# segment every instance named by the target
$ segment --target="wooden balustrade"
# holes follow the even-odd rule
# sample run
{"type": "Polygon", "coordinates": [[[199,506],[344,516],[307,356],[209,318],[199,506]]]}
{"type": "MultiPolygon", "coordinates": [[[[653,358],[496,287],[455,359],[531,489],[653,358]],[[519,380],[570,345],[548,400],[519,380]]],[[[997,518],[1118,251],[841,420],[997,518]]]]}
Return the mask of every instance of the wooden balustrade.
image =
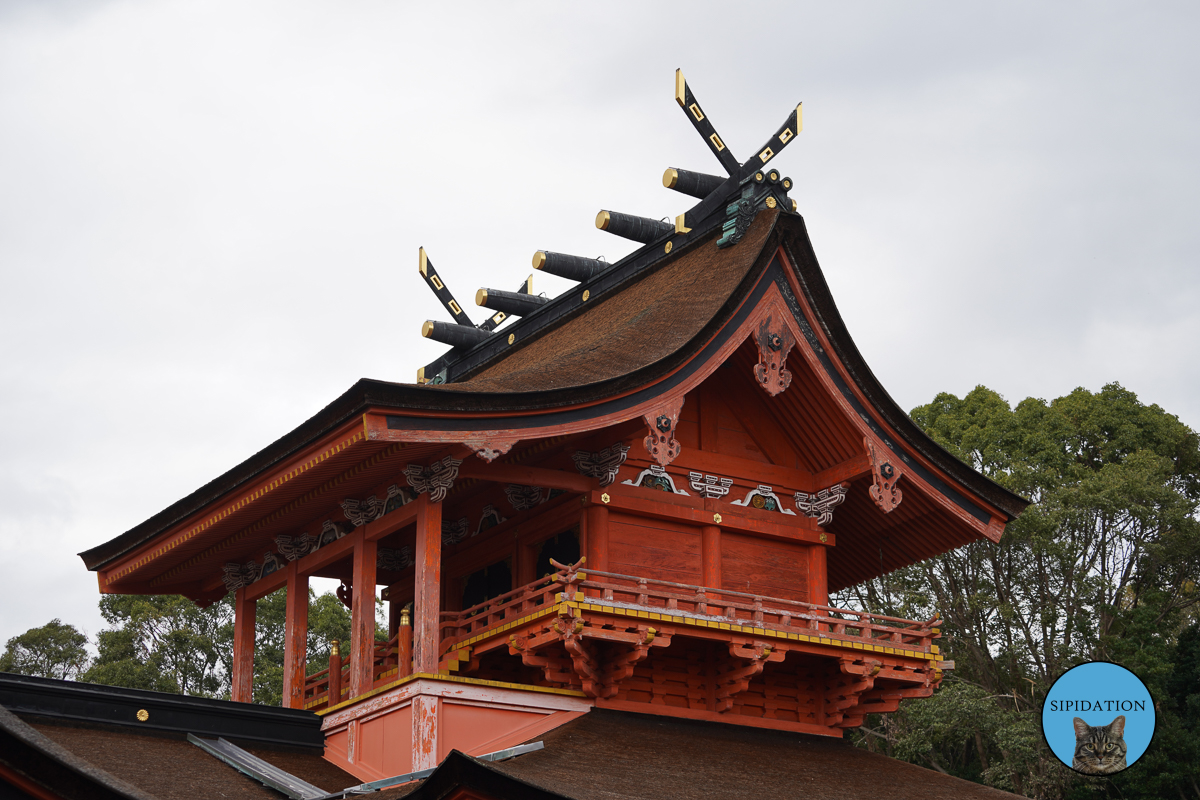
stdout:
{"type": "Polygon", "coordinates": [[[709,618],[731,623],[804,634],[818,633],[828,637],[905,648],[928,653],[933,639],[938,637],[936,618],[922,622],[803,602],[593,570],[584,570],[581,563],[572,566],[558,565],[559,572],[460,612],[442,613],[442,653],[451,650],[459,642],[556,601],[558,593],[570,590],[572,600],[581,591],[586,600],[610,606],[655,610],[677,615],[709,618]]]}
{"type": "MultiPolygon", "coordinates": [[[[560,593],[567,592],[567,599],[574,600],[581,591],[586,601],[618,608],[659,611],[674,615],[697,617],[779,631],[801,633],[930,653],[933,640],[939,637],[937,618],[922,622],[791,600],[593,570],[583,570],[581,562],[571,566],[555,564],[559,571],[462,611],[441,613],[441,653],[450,651],[460,642],[558,602],[560,593]]],[[[405,609],[397,635],[386,642],[377,642],[374,649],[373,686],[381,686],[412,674],[412,629],[405,609]]],[[[328,669],[314,673],[305,681],[304,708],[317,709],[346,701],[349,667],[334,641],[328,669]]]]}
{"type": "MultiPolygon", "coordinates": [[[[313,711],[348,700],[349,674],[349,660],[341,657],[338,640],[333,640],[328,667],[306,677],[304,693],[304,708],[313,711]]],[[[406,610],[402,615],[401,624],[396,635],[386,642],[375,642],[372,670],[373,688],[409,676],[412,672],[412,629],[406,610]]]]}

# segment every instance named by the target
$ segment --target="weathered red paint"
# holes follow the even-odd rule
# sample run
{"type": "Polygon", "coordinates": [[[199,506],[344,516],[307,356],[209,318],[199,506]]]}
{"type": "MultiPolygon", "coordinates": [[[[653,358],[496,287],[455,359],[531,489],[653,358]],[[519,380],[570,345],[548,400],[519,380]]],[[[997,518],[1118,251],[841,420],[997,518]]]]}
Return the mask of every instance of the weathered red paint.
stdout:
{"type": "Polygon", "coordinates": [[[375,639],[375,604],[377,541],[367,539],[365,528],[359,528],[351,535],[356,537],[353,550],[353,582],[349,687],[351,699],[372,689],[375,639]]]}
{"type": "Polygon", "coordinates": [[[439,650],[439,627],[441,604],[441,537],[442,507],[440,503],[431,503],[426,495],[421,495],[417,501],[415,556],[416,561],[413,628],[414,672],[433,673],[438,672],[439,650]]]}
{"type": "Polygon", "coordinates": [[[292,708],[302,708],[304,703],[304,688],[306,676],[307,643],[309,602],[308,593],[308,576],[300,573],[298,562],[290,562],[287,568],[287,598],[285,626],[284,678],[283,695],[284,706],[292,708]]]}
{"type": "Polygon", "coordinates": [[[256,601],[247,597],[245,587],[237,590],[235,597],[234,642],[231,699],[237,702],[252,702],[253,694],[253,677],[256,611],[256,601]]]}

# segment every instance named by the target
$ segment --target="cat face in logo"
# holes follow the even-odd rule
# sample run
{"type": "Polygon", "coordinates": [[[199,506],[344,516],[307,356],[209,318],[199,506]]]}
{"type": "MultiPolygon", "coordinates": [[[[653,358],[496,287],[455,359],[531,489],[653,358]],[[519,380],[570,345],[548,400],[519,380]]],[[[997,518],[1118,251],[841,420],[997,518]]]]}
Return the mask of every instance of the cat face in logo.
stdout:
{"type": "Polygon", "coordinates": [[[1125,716],[1121,715],[1105,726],[1090,726],[1083,720],[1077,717],[1073,720],[1076,737],[1076,744],[1072,768],[1082,773],[1100,775],[1116,773],[1126,768],[1126,754],[1127,748],[1123,738],[1125,716]]]}

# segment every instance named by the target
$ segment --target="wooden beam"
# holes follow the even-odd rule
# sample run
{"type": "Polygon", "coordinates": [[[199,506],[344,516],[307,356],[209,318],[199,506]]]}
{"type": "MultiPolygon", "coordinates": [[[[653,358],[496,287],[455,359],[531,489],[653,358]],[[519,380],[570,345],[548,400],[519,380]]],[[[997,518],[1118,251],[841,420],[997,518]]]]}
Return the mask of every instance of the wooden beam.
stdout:
{"type": "Polygon", "coordinates": [[[505,464],[489,464],[475,458],[469,458],[459,466],[459,478],[469,478],[498,483],[513,484],[563,490],[578,493],[590,491],[596,485],[592,479],[576,473],[544,468],[505,464]]]}
{"type": "Polygon", "coordinates": [[[813,492],[847,481],[853,480],[871,472],[871,463],[866,453],[862,453],[850,459],[813,475],[813,492]]]}
{"type": "Polygon", "coordinates": [[[373,668],[375,637],[375,602],[377,541],[366,537],[365,525],[346,538],[354,537],[353,550],[352,606],[351,613],[350,698],[358,697],[371,689],[373,684],[373,668]]]}
{"type": "Polygon", "coordinates": [[[821,535],[826,535],[826,546],[835,546],[835,536],[831,533],[823,533],[815,520],[807,517],[734,506],[730,503],[711,499],[703,500],[703,507],[697,507],[698,498],[655,492],[646,489],[622,486],[619,493],[614,485],[607,488],[609,502],[604,504],[601,491],[593,491],[588,497],[589,503],[606,505],[610,508],[655,518],[671,520],[698,527],[715,524],[726,530],[819,544],[821,535]],[[720,514],[722,520],[717,524],[714,514],[720,514]]]}
{"type": "Polygon", "coordinates": [[[231,699],[236,702],[251,703],[253,698],[254,656],[256,609],[256,600],[247,597],[246,588],[237,589],[235,599],[234,644],[231,699]]]}
{"type": "Polygon", "coordinates": [[[414,640],[414,672],[436,674],[438,670],[439,652],[441,573],[441,534],[442,508],[440,503],[430,503],[427,495],[421,495],[417,501],[417,527],[415,547],[414,640]]]}
{"type": "MultiPolygon", "coordinates": [[[[777,490],[804,491],[813,491],[814,474],[804,469],[795,469],[721,454],[685,449],[672,464],[673,468],[701,471],[756,483],[767,483],[777,490]]],[[[634,463],[642,463],[645,459],[630,459],[634,463]]],[[[634,466],[628,463],[627,468],[634,466]]]]}
{"type": "Polygon", "coordinates": [[[308,576],[300,573],[298,562],[291,562],[285,571],[287,575],[287,599],[286,604],[283,703],[286,708],[303,708],[306,671],[308,621],[308,576]]]}

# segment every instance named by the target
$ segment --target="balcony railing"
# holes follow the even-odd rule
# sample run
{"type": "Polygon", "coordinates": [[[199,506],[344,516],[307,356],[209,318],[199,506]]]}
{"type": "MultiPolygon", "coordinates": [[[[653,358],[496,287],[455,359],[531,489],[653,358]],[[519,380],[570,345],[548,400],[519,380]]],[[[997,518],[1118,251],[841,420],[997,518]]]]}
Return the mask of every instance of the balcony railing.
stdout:
{"type": "MultiPolygon", "coordinates": [[[[582,568],[582,562],[572,566],[555,563],[557,572],[462,611],[440,613],[440,654],[446,654],[468,639],[477,637],[565,599],[575,601],[582,592],[582,602],[621,611],[654,612],[676,617],[699,619],[783,633],[793,633],[932,654],[933,640],[939,636],[937,617],[923,622],[735,591],[717,589],[582,568]]],[[[303,707],[315,710],[349,700],[349,660],[333,650],[329,667],[306,678],[303,707]]],[[[397,635],[375,645],[372,688],[412,675],[412,629],[404,619],[397,635]]]]}
{"type": "Polygon", "coordinates": [[[697,618],[788,633],[799,633],[929,653],[938,634],[938,618],[921,622],[816,604],[581,568],[581,564],[570,566],[556,564],[559,572],[460,612],[442,612],[442,653],[452,650],[457,644],[558,601],[559,593],[568,592],[567,600],[582,592],[585,602],[620,609],[644,610],[676,616],[697,618]]]}

